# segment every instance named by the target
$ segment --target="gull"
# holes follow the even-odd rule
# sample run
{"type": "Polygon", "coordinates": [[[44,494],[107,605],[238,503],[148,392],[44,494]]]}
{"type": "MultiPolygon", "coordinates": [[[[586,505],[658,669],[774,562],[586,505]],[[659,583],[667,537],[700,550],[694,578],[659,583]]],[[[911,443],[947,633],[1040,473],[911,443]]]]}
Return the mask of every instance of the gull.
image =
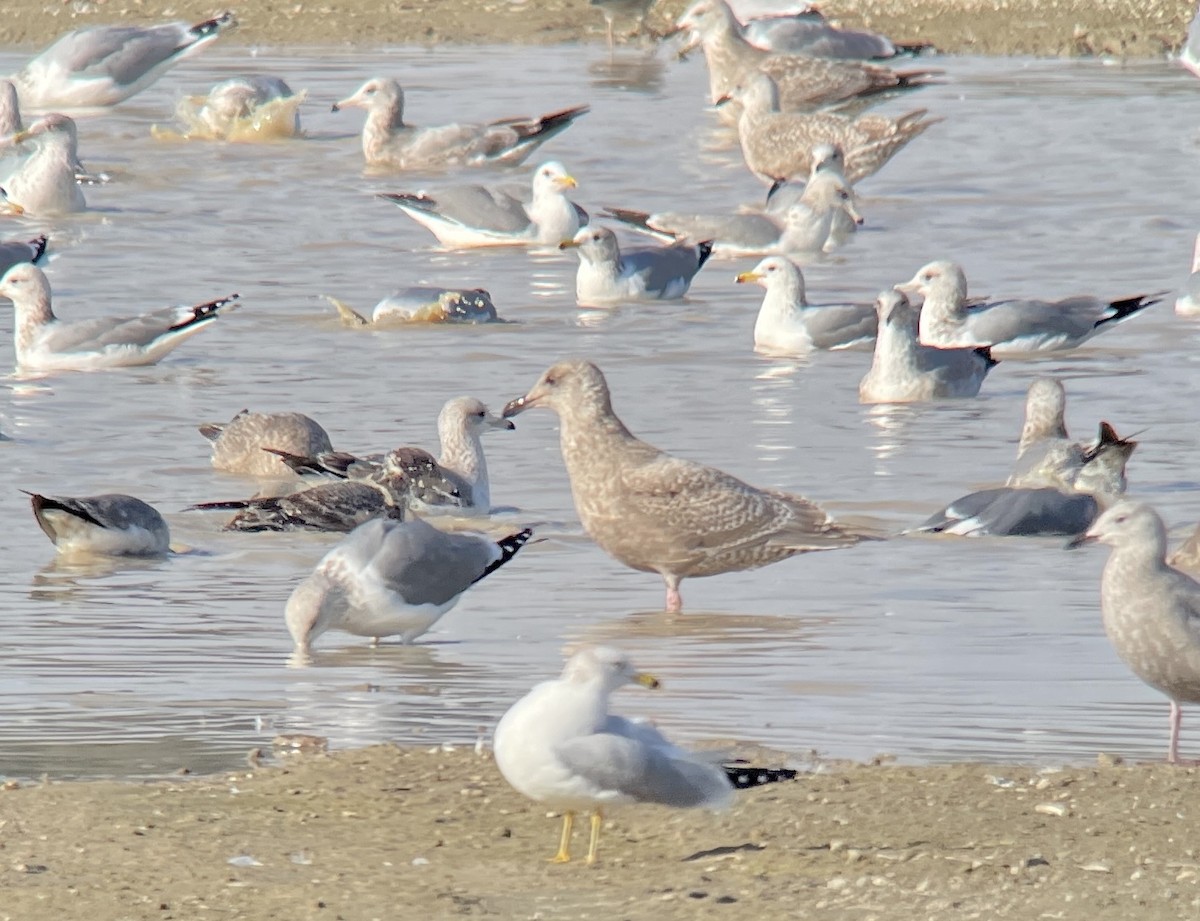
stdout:
{"type": "Polygon", "coordinates": [[[69,116],[53,113],[38,120],[27,129],[17,132],[10,140],[16,144],[33,143],[33,149],[4,181],[8,197],[31,215],[56,215],[84,211],[87,206],[85,198],[77,183],[77,175],[82,169],[77,154],[77,131],[75,123],[69,116]]]}
{"type": "Polygon", "coordinates": [[[430,629],[441,616],[454,607],[469,588],[511,560],[533,535],[530,529],[521,530],[496,541],[484,535],[471,533],[446,533],[421,520],[400,521],[378,518],[359,525],[324,556],[313,572],[293,590],[286,605],[285,618],[298,656],[308,656],[313,642],[325,632],[335,629],[359,636],[380,637],[398,634],[405,645],[430,629]]]}
{"type": "Polygon", "coordinates": [[[1070,440],[1065,423],[1065,388],[1056,378],[1036,378],[1028,387],[1023,425],[1018,445],[1017,461],[1006,485],[1011,487],[1026,486],[1070,487],[1087,459],[1084,446],[1070,440]]]}
{"type": "Polygon", "coordinates": [[[144,501],[128,495],[112,494],[76,498],[26,493],[30,496],[33,513],[41,529],[54,544],[58,553],[65,555],[90,554],[117,556],[160,556],[169,553],[170,536],[168,526],[158,511],[144,501]]]}
{"type": "Polygon", "coordinates": [[[764,209],[769,214],[780,216],[797,203],[802,201],[810,183],[825,175],[836,177],[849,191],[849,199],[855,208],[838,208],[834,213],[830,234],[823,248],[827,252],[848,242],[863,222],[857,210],[858,198],[844,172],[844,152],[837,144],[823,142],[813,146],[809,152],[812,167],[809,175],[802,180],[795,177],[775,180],[768,191],[764,209]]]}
{"type": "Polygon", "coordinates": [[[879,322],[875,304],[841,304],[813,305],[808,303],[803,275],[799,266],[784,257],[774,256],[762,260],[753,270],[737,275],[735,281],[740,284],[754,283],[764,288],[766,292],[755,323],[754,332],[755,351],[765,355],[789,357],[805,356],[814,349],[843,349],[874,340],[879,322]]]}
{"type": "Polygon", "coordinates": [[[776,53],[802,54],[814,57],[860,60],[878,60],[891,58],[903,53],[916,53],[932,47],[927,43],[897,44],[881,34],[863,30],[847,29],[832,25],[819,10],[810,8],[792,12],[778,10],[747,18],[742,17],[742,33],[746,40],[757,47],[776,53]]]}
{"type": "Polygon", "coordinates": [[[48,243],[48,237],[44,234],[27,241],[8,241],[0,242],[0,277],[15,265],[23,263],[37,263],[43,259],[48,243]]]}
{"type": "Polygon", "coordinates": [[[910,282],[897,286],[903,293],[920,295],[925,299],[920,314],[920,339],[925,344],[944,348],[991,346],[995,352],[1024,353],[1064,350],[1077,347],[1089,339],[1160,301],[1165,292],[1146,294],[1110,301],[1088,295],[1077,296],[1053,302],[1030,299],[997,301],[974,304],[967,304],[967,281],[962,268],[954,262],[939,261],[923,266],[910,282]]]}
{"type": "Polygon", "coordinates": [[[136,316],[106,317],[67,322],[58,319],[52,311],[50,284],[42,271],[30,263],[15,265],[0,279],[0,297],[12,300],[15,310],[14,341],[17,364],[21,369],[34,371],[95,370],[155,364],[190,337],[208,326],[237,301],[237,294],[189,307],[167,307],[136,316]]]}
{"type": "Polygon", "coordinates": [[[1195,242],[1190,275],[1181,293],[1176,299],[1174,308],[1177,315],[1189,317],[1200,316],[1200,234],[1198,234],[1195,242]]]}
{"type": "Polygon", "coordinates": [[[178,22],[147,27],[133,26],[94,26],[67,33],[30,61],[13,78],[23,107],[38,109],[112,106],[147,88],[175,64],[199,52],[237,24],[231,11],[194,25],[178,22]]]}
{"type": "Polygon", "coordinates": [[[0,138],[7,138],[22,129],[22,122],[18,97],[15,85],[11,80],[0,79],[0,138]]]}
{"type": "Polygon", "coordinates": [[[586,105],[569,108],[538,117],[506,119],[485,124],[451,124],[426,128],[413,127],[404,123],[404,94],[397,80],[378,77],[369,80],[353,95],[334,104],[333,111],[354,107],[366,109],[367,116],[362,135],[363,153],[368,166],[405,170],[440,168],[454,165],[519,164],[543,143],[567,128],[591,108],[586,105]]]}
{"type": "Polygon", "coordinates": [[[650,213],[614,208],[606,209],[605,216],[618,220],[636,230],[666,241],[689,241],[712,240],[714,254],[726,256],[764,255],[772,253],[810,254],[833,251],[840,244],[832,231],[839,214],[845,214],[851,227],[856,227],[864,221],[857,209],[853,189],[839,176],[827,171],[815,177],[807,184],[802,196],[780,214],[760,213],[725,214],[668,212],[650,213]]]}
{"type": "Polygon", "coordinates": [[[519,793],[564,813],[559,848],[551,862],[568,863],[575,812],[591,810],[591,830],[586,863],[595,863],[604,809],[638,802],[682,808],[722,809],[732,801],[735,786],[749,786],[796,778],[795,770],[732,769],[720,766],[721,753],[694,753],[675,746],[648,722],[628,719],[609,713],[611,694],[628,683],[652,689],[661,685],[655,676],[637,671],[626,655],[610,647],[585,647],[572,654],[559,678],[540,683],[508,709],[494,729],[494,755],[501,774],[519,793]]]}
{"type": "Polygon", "coordinates": [[[332,450],[332,444],[326,431],[312,417],[296,412],[258,413],[243,409],[229,423],[205,423],[199,426],[200,433],[211,442],[211,463],[213,468],[223,472],[263,477],[284,478],[292,476],[292,471],[278,456],[264,452],[265,447],[308,457],[332,450]]]}
{"type": "Polygon", "coordinates": [[[1119,656],[1141,680],[1170,699],[1168,763],[1179,763],[1179,742],[1183,703],[1200,703],[1200,583],[1166,563],[1167,533],[1161,517],[1148,505],[1125,501],[1108,508],[1083,535],[1071,542],[1070,547],[1097,540],[1113,547],[1101,578],[1101,609],[1105,632],[1119,656]]]}
{"type": "Polygon", "coordinates": [[[639,571],[660,573],[666,585],[666,611],[678,612],[683,608],[679,585],[683,579],[751,569],[786,559],[799,553],[850,547],[869,536],[839,525],[815,504],[800,496],[756,488],[720,470],[670,455],[632,435],[613,411],[607,383],[599,368],[589,361],[563,361],[549,368],[526,395],[508,402],[503,414],[507,418],[531,408],[548,408],[559,416],[561,449],[577,512],[585,531],[602,549],[622,564],[639,571]]]}
{"type": "Polygon", "coordinates": [[[572,237],[588,220],[587,213],[567,197],[566,192],[577,187],[576,181],[559,162],[549,161],[538,167],[532,175],[532,198],[527,201],[503,189],[477,185],[466,185],[447,188],[437,193],[379,193],[379,197],[394,203],[406,214],[429,231],[446,247],[476,247],[522,245],[556,245],[564,239],[572,237]]]}
{"type": "Polygon", "coordinates": [[[1083,533],[1104,509],[1116,502],[1128,487],[1124,470],[1137,442],[1119,437],[1109,424],[1101,422],[1098,442],[1085,453],[1082,465],[1077,465],[1068,453],[1058,452],[1042,465],[1043,481],[1025,480],[1031,485],[1009,486],[975,492],[956,500],[921,524],[916,531],[971,536],[1071,536],[1083,533]]]}
{"type": "MultiPolygon", "coordinates": [[[[918,89],[939,72],[921,69],[897,71],[869,63],[823,59],[802,55],[773,54],[749,43],[742,34],[741,26],[724,0],[698,0],[678,19],[677,26],[693,34],[683,52],[699,44],[703,48],[709,72],[710,102],[715,103],[732,92],[748,73],[762,70],[778,83],[782,107],[788,111],[851,101],[888,92],[918,89]]],[[[736,121],[736,112],[731,111],[725,117],[736,121]]]]}
{"type": "Polygon", "coordinates": [[[401,472],[388,469],[383,475],[368,479],[345,480],[322,484],[287,495],[200,503],[188,507],[186,511],[237,511],[236,515],[225,524],[222,530],[251,532],[304,530],[308,531],[348,533],[365,522],[380,517],[403,520],[409,482],[401,472]]]}
{"type": "MultiPolygon", "coordinates": [[[[295,93],[282,78],[266,75],[239,75],[216,84],[206,96],[186,97],[177,108],[176,115],[183,128],[183,137],[190,139],[204,139],[234,141],[255,141],[299,137],[303,134],[298,110],[307,93],[295,93]]],[[[169,132],[154,130],[156,136],[172,137],[169,132]]]]}
{"type": "Polygon", "coordinates": [[[756,175],[770,183],[798,176],[809,176],[815,167],[814,148],[821,144],[834,144],[843,152],[842,170],[846,179],[853,184],[874,174],[910,142],[943,118],[927,118],[927,109],[916,109],[895,119],[876,115],[862,115],[852,118],[828,112],[781,112],[778,85],[768,74],[750,71],[727,98],[741,102],[741,114],[736,125],[745,163],[756,175]]]}
{"type": "Polygon", "coordinates": [[[621,250],[614,232],[605,227],[588,226],[579,230],[573,238],[560,243],[560,249],[574,248],[578,250],[580,261],[576,276],[576,295],[579,306],[608,306],[624,302],[677,299],[685,295],[693,279],[711,255],[713,243],[707,240],[696,243],[682,242],[664,247],[640,247],[621,250]]]}
{"type": "Polygon", "coordinates": [[[635,29],[631,34],[636,35],[641,33],[648,10],[657,0],[590,0],[590,5],[600,7],[606,21],[607,31],[607,42],[610,54],[615,50],[614,22],[619,17],[635,20],[635,29]]]}
{"type": "Polygon", "coordinates": [[[327,296],[345,325],[364,326],[376,324],[441,323],[463,323],[472,324],[494,322],[502,322],[488,292],[483,289],[449,288],[425,285],[404,288],[384,298],[374,306],[369,319],[338,299],[327,296]]]}
{"type": "Polygon", "coordinates": [[[386,464],[390,464],[418,486],[423,480],[436,485],[436,492],[428,497],[420,488],[412,496],[421,511],[431,511],[439,505],[458,514],[487,514],[490,510],[490,481],[481,435],[493,430],[514,431],[515,424],[490,412],[484,403],[474,397],[464,396],[448,400],[437,416],[441,455],[437,459],[422,449],[407,447],[398,448],[387,456],[361,457],[342,452],[299,452],[271,451],[293,471],[302,475],[313,473],[341,478],[358,478],[376,475],[386,464]]]}
{"type": "Polygon", "coordinates": [[[871,368],[859,384],[859,398],[861,403],[900,403],[976,397],[989,371],[997,364],[988,348],[940,348],[923,345],[918,338],[918,315],[902,292],[892,289],[881,293],[877,299],[878,329],[871,368]]]}
{"type": "Polygon", "coordinates": [[[1189,25],[1184,45],[1181,50],[1179,59],[1182,66],[1200,78],[1200,8],[1198,8],[1189,25]]]}

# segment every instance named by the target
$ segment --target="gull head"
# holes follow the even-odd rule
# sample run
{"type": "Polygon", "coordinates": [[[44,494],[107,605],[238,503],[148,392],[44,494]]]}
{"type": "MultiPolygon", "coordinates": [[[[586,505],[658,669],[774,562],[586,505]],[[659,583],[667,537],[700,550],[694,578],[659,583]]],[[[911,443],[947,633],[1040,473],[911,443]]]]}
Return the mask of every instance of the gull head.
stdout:
{"type": "Polygon", "coordinates": [[[404,94],[398,81],[390,78],[374,77],[366,82],[352,95],[333,104],[330,111],[337,112],[344,108],[354,107],[369,110],[395,106],[403,111],[404,94]]]}
{"type": "Polygon", "coordinates": [[[893,288],[881,292],[876,299],[875,304],[880,324],[897,325],[912,324],[914,319],[914,310],[907,297],[900,288],[893,288]]]}
{"type": "Polygon", "coordinates": [[[29,263],[18,263],[10,268],[0,279],[0,299],[6,299],[16,302],[39,296],[49,297],[49,285],[45,275],[40,269],[29,263]]]}
{"type": "Polygon", "coordinates": [[[613,231],[604,227],[588,225],[582,228],[571,239],[562,241],[559,245],[559,250],[577,249],[581,259],[593,264],[618,261],[620,256],[618,242],[613,231]]]}
{"type": "Polygon", "coordinates": [[[677,30],[691,33],[691,37],[680,50],[681,56],[699,45],[704,38],[728,30],[735,30],[739,24],[728,4],[721,0],[697,0],[683,12],[676,22],[677,30]]]}
{"type": "Polygon", "coordinates": [[[609,693],[629,684],[635,684],[651,689],[658,689],[661,685],[660,681],[652,675],[637,670],[626,654],[614,648],[601,646],[585,646],[574,653],[567,661],[562,674],[563,680],[569,683],[588,684],[598,684],[609,693]]]}
{"type": "Polygon", "coordinates": [[[1068,543],[1067,548],[1075,548],[1091,542],[1101,542],[1117,548],[1142,544],[1158,550],[1160,560],[1166,545],[1166,531],[1162,520],[1150,505],[1129,501],[1121,501],[1112,506],[1098,517],[1086,532],[1068,543]]]}
{"type": "Polygon", "coordinates": [[[847,213],[856,224],[861,226],[865,220],[856,207],[856,195],[851,185],[837,173],[827,171],[813,175],[806,187],[802,200],[813,206],[817,211],[829,208],[839,208],[847,213]]]}
{"type": "Polygon", "coordinates": [[[810,148],[811,170],[811,176],[824,172],[832,172],[840,175],[844,173],[845,165],[844,152],[839,145],[831,143],[820,143],[810,148]]]}
{"type": "Polygon", "coordinates": [[[918,295],[925,300],[931,297],[944,297],[960,302],[966,298],[967,284],[963,270],[955,263],[943,260],[929,263],[920,269],[909,282],[896,286],[897,290],[901,291],[908,295],[918,295]]]}
{"type": "Polygon", "coordinates": [[[68,116],[60,113],[51,113],[36,121],[25,130],[19,131],[12,136],[13,143],[22,143],[26,141],[41,138],[67,145],[72,152],[77,148],[77,129],[75,121],[68,116]]]}
{"type": "Polygon", "coordinates": [[[532,185],[535,195],[540,191],[564,191],[577,188],[577,182],[574,177],[569,174],[561,163],[556,161],[549,161],[538,167],[533,176],[532,185]]]}
{"type": "Polygon", "coordinates": [[[509,430],[515,429],[515,425],[509,420],[490,412],[485,404],[476,398],[468,396],[463,396],[448,401],[441,410],[438,422],[439,430],[450,428],[477,435],[492,429],[509,430]]]}
{"type": "Polygon", "coordinates": [[[608,387],[603,374],[597,366],[587,360],[568,360],[557,363],[545,371],[531,390],[526,394],[511,401],[505,407],[502,414],[506,420],[530,408],[544,407],[559,413],[578,406],[596,404],[605,409],[610,409],[608,387]]]}
{"type": "Polygon", "coordinates": [[[800,268],[794,263],[781,256],[770,256],[761,260],[753,270],[741,273],[734,278],[738,284],[757,284],[767,290],[780,290],[796,286],[803,295],[804,281],[800,268]]]}

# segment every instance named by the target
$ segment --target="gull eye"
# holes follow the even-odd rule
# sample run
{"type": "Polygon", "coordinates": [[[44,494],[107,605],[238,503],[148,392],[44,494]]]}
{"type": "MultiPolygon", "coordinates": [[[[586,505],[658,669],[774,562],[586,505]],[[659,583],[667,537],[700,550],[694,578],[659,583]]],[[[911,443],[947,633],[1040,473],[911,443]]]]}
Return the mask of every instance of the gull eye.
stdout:
{"type": "Polygon", "coordinates": [[[474,414],[479,418],[485,418],[486,414],[486,412],[482,410],[479,411],[474,414]]]}

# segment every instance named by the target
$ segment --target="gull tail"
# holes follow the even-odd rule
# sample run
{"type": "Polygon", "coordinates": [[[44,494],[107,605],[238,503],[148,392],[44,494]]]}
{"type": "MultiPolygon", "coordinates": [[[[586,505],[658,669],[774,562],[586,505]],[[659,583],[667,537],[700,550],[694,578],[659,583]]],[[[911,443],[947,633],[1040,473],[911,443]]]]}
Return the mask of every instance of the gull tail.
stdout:
{"type": "Polygon", "coordinates": [[[31,248],[33,255],[28,261],[33,264],[37,264],[44,258],[48,244],[48,239],[47,235],[43,234],[29,241],[27,245],[31,248]]]}
{"type": "Polygon", "coordinates": [[[45,516],[46,511],[61,511],[97,527],[104,528],[104,524],[93,516],[86,508],[74,500],[67,498],[56,498],[22,490],[26,495],[30,496],[32,509],[39,526],[51,541],[58,540],[52,523],[45,516]]]}
{"type": "Polygon", "coordinates": [[[985,360],[987,370],[990,370],[1001,362],[995,359],[992,354],[992,346],[973,348],[974,353],[985,360]]]}
{"type": "Polygon", "coordinates": [[[513,558],[531,538],[533,534],[532,529],[527,528],[501,539],[497,544],[501,552],[501,557],[490,564],[480,576],[473,581],[478,582],[513,558]]]}
{"type": "MultiPolygon", "coordinates": [[[[236,27],[237,21],[233,12],[227,10],[217,17],[197,23],[191,27],[189,31],[193,38],[193,43],[209,37],[219,35],[222,31],[236,27]]],[[[190,46],[182,46],[185,48],[190,46]]]]}
{"type": "Polygon", "coordinates": [[[324,299],[328,300],[337,312],[339,317],[345,324],[353,326],[364,326],[369,325],[369,321],[362,315],[357,312],[347,304],[334,297],[326,295],[324,299]]]}
{"type": "Polygon", "coordinates": [[[1136,314],[1146,308],[1160,302],[1170,292],[1160,291],[1155,293],[1135,296],[1111,302],[1109,306],[1113,312],[1095,323],[1094,328],[1098,329],[1105,325],[1118,323],[1136,314]]]}
{"type": "Polygon", "coordinates": [[[893,42],[893,45],[898,55],[907,55],[916,56],[928,53],[938,53],[938,49],[932,43],[926,42],[898,43],[893,42]]]}
{"type": "Polygon", "coordinates": [[[744,762],[740,761],[721,766],[734,789],[746,789],[778,782],[795,780],[798,775],[797,771],[793,769],[776,769],[751,766],[744,762]]]}
{"type": "Polygon", "coordinates": [[[643,230],[652,230],[648,222],[651,215],[647,212],[605,206],[602,210],[602,216],[611,218],[643,230]]]}
{"type": "Polygon", "coordinates": [[[713,253],[714,240],[706,240],[695,244],[698,251],[698,260],[697,269],[703,267],[713,253]]]}
{"type": "Polygon", "coordinates": [[[376,193],[376,197],[393,203],[401,207],[410,207],[428,213],[436,213],[437,201],[423,193],[401,193],[382,192],[376,193]]]}
{"type": "Polygon", "coordinates": [[[214,320],[219,316],[222,309],[236,302],[240,296],[237,292],[226,297],[196,305],[185,309],[189,312],[183,319],[169,327],[168,332],[177,332],[214,320]]]}
{"type": "Polygon", "coordinates": [[[255,499],[243,499],[241,500],[231,500],[200,503],[186,507],[183,511],[198,511],[221,510],[225,511],[236,510],[241,510],[252,507],[262,501],[255,499]]]}
{"type": "Polygon", "coordinates": [[[914,89],[941,82],[938,78],[944,75],[944,71],[940,69],[921,69],[917,70],[895,71],[894,75],[897,81],[894,88],[899,89],[914,89]]]}

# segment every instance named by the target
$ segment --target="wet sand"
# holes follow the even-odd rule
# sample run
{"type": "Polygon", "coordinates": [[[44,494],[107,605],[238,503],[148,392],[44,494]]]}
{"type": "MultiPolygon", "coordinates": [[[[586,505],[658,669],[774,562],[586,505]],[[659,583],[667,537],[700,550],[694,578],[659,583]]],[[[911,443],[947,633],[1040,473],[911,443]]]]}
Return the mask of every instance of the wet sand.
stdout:
{"type": "MultiPolygon", "coordinates": [[[[824,0],[819,5],[826,15],[846,26],[866,26],[905,42],[930,42],[948,54],[1102,55],[1155,58],[1178,50],[1195,6],[1186,0],[1004,0],[824,0]]],[[[230,42],[275,46],[304,44],[371,46],[453,43],[550,43],[604,40],[604,17],[584,0],[396,0],[387,4],[371,0],[341,0],[337,3],[259,3],[234,6],[243,27],[230,42]]],[[[44,45],[63,32],[86,25],[121,21],[145,23],[171,19],[204,19],[220,9],[208,0],[143,0],[131,5],[103,2],[48,3],[43,0],[8,0],[0,25],[0,45],[44,45]]],[[[646,25],[664,31],[687,4],[687,0],[659,0],[646,25]]]]}

